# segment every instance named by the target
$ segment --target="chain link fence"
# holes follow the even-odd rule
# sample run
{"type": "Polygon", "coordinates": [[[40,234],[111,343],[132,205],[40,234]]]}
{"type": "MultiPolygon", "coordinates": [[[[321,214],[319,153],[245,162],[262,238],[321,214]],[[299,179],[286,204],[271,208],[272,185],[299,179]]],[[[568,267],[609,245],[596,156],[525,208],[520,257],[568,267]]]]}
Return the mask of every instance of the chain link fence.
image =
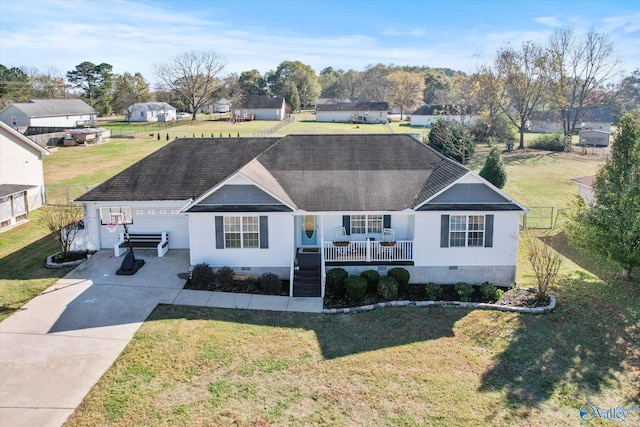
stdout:
{"type": "Polygon", "coordinates": [[[53,204],[57,205],[68,204],[88,191],[95,187],[95,185],[91,186],[78,184],[48,184],[45,189],[46,191],[46,199],[48,204],[53,204]]]}
{"type": "Polygon", "coordinates": [[[529,211],[522,216],[520,220],[520,225],[522,229],[552,229],[560,227],[566,218],[566,213],[571,209],[569,208],[539,207],[528,207],[529,211]]]}

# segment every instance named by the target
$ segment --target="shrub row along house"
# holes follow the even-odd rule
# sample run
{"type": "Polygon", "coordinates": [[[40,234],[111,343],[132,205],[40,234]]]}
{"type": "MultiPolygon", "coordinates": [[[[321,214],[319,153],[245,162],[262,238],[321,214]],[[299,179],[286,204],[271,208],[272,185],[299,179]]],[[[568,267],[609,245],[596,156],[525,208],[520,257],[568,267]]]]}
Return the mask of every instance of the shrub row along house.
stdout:
{"type": "Polygon", "coordinates": [[[85,211],[85,245],[90,249],[112,248],[119,237],[104,226],[122,211],[131,212],[133,223],[129,228],[133,232],[169,233],[169,249],[189,249],[191,264],[207,263],[214,267],[230,266],[236,270],[253,273],[274,272],[284,279],[291,279],[291,296],[318,296],[324,294],[323,277],[329,267],[340,266],[354,273],[372,268],[382,272],[397,265],[409,269],[412,283],[492,282],[499,285],[510,285],[515,281],[520,215],[527,209],[473,172],[405,134],[379,135],[291,135],[280,138],[179,139],[169,144],[80,197],[85,211]],[[316,263],[321,271],[313,287],[300,288],[294,276],[296,261],[303,258],[308,263],[316,263]]]}

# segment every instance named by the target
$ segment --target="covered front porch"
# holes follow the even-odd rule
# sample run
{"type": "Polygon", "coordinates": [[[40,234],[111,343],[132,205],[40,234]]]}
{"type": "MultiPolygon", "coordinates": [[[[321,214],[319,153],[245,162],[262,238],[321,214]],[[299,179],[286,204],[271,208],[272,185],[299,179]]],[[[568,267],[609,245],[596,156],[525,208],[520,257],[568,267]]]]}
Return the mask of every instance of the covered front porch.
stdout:
{"type": "Polygon", "coordinates": [[[414,215],[404,214],[341,214],[296,216],[297,239],[296,246],[298,250],[312,250],[316,249],[321,253],[322,263],[330,265],[340,265],[340,263],[367,263],[385,265],[395,263],[407,265],[413,262],[413,238],[415,219],[414,215]]]}

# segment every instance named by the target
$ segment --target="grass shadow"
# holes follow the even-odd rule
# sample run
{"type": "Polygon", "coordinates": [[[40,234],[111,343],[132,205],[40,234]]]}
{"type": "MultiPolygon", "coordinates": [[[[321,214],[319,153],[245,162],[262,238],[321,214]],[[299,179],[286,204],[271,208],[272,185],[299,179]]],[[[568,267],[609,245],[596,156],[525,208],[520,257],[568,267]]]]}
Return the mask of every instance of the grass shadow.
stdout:
{"type": "Polygon", "coordinates": [[[0,280],[4,279],[13,280],[23,280],[38,279],[52,277],[61,277],[71,269],[63,269],[57,270],[47,269],[44,265],[47,257],[60,251],[59,245],[50,234],[24,247],[1,258],[0,259],[0,280]]]}
{"type": "Polygon", "coordinates": [[[551,293],[557,297],[558,305],[554,312],[545,316],[542,321],[540,317],[522,316],[505,351],[496,356],[494,363],[483,375],[480,391],[505,391],[510,405],[519,409],[535,407],[552,397],[569,402],[577,408],[585,404],[603,404],[592,399],[608,387],[620,391],[621,397],[620,405],[628,405],[640,400],[640,280],[625,281],[616,276],[614,265],[593,255],[582,254],[570,247],[564,235],[543,237],[543,241],[584,269],[571,272],[559,278],[551,293]],[[632,380],[620,381],[623,372],[631,373],[632,380]]]}
{"type": "Polygon", "coordinates": [[[146,322],[170,319],[207,320],[281,328],[305,329],[314,331],[323,356],[327,360],[381,349],[454,336],[453,330],[454,324],[468,314],[468,310],[452,308],[431,308],[428,313],[422,308],[409,307],[388,309],[356,314],[332,315],[264,311],[220,309],[171,305],[158,305],[146,322]]]}

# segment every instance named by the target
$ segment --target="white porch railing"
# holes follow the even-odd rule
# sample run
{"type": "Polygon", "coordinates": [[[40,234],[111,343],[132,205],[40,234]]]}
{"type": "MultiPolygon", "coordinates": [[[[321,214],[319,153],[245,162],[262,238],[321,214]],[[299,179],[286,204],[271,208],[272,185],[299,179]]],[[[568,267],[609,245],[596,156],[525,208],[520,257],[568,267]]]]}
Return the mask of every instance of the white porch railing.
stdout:
{"type": "Polygon", "coordinates": [[[324,261],[329,262],[375,262],[382,261],[386,262],[401,261],[413,261],[413,241],[396,241],[394,245],[390,246],[386,245],[386,242],[374,241],[351,241],[345,246],[339,246],[330,241],[323,243],[324,247],[324,261]]]}

